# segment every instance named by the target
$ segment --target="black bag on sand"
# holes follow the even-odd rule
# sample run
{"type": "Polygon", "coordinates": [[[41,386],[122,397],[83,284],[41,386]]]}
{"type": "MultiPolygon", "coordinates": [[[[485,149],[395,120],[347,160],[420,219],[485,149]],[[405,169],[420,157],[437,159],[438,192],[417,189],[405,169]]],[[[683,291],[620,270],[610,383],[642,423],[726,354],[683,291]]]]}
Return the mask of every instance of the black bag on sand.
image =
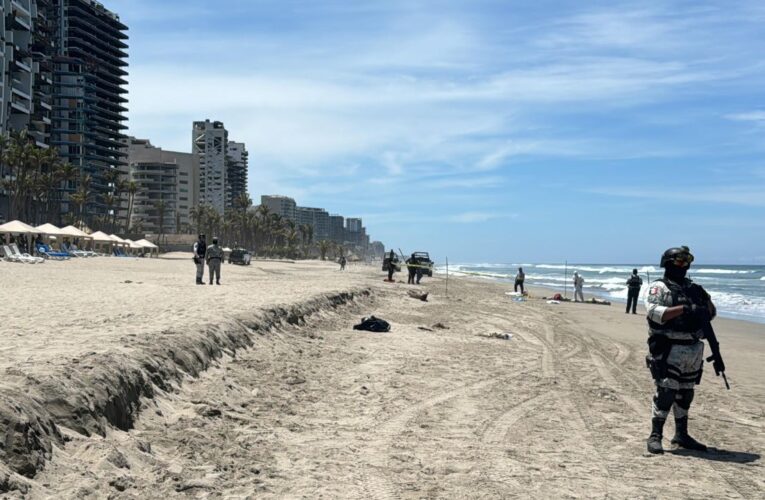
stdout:
{"type": "Polygon", "coordinates": [[[389,323],[383,319],[377,318],[373,316],[362,318],[361,323],[353,326],[353,330],[362,330],[374,332],[389,332],[391,327],[389,323]]]}

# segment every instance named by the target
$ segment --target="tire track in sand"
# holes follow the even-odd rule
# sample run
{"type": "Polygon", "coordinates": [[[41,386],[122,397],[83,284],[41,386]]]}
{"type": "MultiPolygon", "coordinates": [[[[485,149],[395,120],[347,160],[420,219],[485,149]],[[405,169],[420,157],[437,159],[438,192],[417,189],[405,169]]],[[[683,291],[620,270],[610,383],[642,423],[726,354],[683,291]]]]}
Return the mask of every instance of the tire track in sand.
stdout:
{"type": "Polygon", "coordinates": [[[428,409],[458,397],[487,389],[485,388],[501,383],[495,379],[488,379],[464,386],[460,388],[444,392],[409,406],[391,418],[381,423],[373,430],[374,436],[364,449],[362,455],[364,463],[363,474],[363,488],[368,497],[375,499],[391,499],[398,498],[396,487],[389,479],[388,463],[390,442],[407,428],[408,424],[418,414],[428,409]]]}

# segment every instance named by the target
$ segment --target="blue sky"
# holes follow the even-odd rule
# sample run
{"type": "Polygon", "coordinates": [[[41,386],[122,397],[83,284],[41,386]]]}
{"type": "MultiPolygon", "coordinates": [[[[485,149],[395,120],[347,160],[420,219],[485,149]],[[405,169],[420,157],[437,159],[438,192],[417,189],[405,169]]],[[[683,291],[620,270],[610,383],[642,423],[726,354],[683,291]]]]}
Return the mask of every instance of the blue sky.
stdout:
{"type": "Polygon", "coordinates": [[[765,263],[765,2],[643,1],[407,1],[105,0],[130,27],[130,133],[168,149],[190,151],[191,121],[208,118],[224,121],[232,139],[246,142],[250,153],[250,193],[257,201],[261,194],[289,194],[304,206],[319,206],[347,216],[362,216],[372,237],[403,251],[428,250],[440,261],[463,262],[654,262],[667,246],[689,244],[701,263],[765,263]]]}

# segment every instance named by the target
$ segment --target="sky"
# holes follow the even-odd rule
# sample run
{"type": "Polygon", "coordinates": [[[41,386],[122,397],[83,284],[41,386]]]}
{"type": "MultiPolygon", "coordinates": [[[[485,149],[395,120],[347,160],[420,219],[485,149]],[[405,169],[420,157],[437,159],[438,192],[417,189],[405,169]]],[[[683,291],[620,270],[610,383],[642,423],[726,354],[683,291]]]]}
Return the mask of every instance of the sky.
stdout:
{"type": "Polygon", "coordinates": [[[765,1],[641,1],[345,0],[104,0],[130,28],[129,133],[169,150],[191,151],[191,122],[208,118],[225,122],[231,140],[246,142],[250,155],[249,191],[256,203],[262,194],[292,195],[301,206],[322,207],[348,217],[361,216],[372,238],[405,252],[429,251],[436,262],[494,262],[654,263],[668,246],[689,245],[699,264],[765,264],[765,1]]]}

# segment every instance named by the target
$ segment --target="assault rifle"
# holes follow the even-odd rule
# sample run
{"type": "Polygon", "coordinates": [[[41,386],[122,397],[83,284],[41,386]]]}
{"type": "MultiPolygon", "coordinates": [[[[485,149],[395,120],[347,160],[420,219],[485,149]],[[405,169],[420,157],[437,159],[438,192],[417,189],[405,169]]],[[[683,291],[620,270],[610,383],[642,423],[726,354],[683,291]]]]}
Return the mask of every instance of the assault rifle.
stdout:
{"type": "Polygon", "coordinates": [[[709,344],[712,354],[712,355],[706,358],[706,362],[712,362],[717,377],[718,376],[722,375],[727,390],[731,390],[725,374],[725,365],[720,352],[719,345],[716,335],[710,321],[705,321],[702,327],[703,333],[709,344]]]}

